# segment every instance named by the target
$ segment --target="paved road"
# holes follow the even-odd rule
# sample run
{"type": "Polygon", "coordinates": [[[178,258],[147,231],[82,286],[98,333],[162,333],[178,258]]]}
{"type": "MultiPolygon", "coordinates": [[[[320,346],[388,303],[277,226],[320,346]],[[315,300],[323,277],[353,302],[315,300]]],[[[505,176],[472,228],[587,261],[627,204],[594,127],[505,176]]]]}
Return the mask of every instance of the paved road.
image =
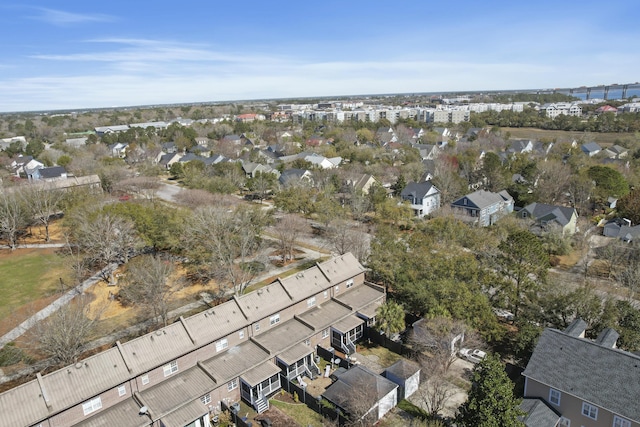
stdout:
{"type": "Polygon", "coordinates": [[[160,186],[156,192],[156,196],[166,201],[174,203],[176,202],[174,196],[183,191],[183,188],[177,185],[169,184],[165,183],[161,183],[160,186]]]}

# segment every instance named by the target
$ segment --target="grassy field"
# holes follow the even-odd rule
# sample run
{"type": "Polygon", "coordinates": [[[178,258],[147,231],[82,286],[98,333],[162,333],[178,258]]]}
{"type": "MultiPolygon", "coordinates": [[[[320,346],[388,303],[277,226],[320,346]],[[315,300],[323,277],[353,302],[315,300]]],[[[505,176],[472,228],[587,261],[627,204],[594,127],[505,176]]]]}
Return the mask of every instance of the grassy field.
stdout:
{"type": "Polygon", "coordinates": [[[626,141],[631,142],[635,142],[637,137],[632,133],[596,133],[569,131],[565,131],[545,130],[533,128],[513,128],[505,127],[501,129],[503,135],[509,131],[511,138],[534,139],[551,141],[555,139],[558,142],[577,140],[583,139],[595,141],[606,146],[626,141]]]}
{"type": "Polygon", "coordinates": [[[52,295],[59,290],[61,277],[68,284],[69,273],[63,262],[63,258],[57,255],[53,249],[19,249],[12,252],[4,249],[0,254],[0,321],[12,316],[18,310],[28,309],[27,305],[35,301],[52,295]]]}

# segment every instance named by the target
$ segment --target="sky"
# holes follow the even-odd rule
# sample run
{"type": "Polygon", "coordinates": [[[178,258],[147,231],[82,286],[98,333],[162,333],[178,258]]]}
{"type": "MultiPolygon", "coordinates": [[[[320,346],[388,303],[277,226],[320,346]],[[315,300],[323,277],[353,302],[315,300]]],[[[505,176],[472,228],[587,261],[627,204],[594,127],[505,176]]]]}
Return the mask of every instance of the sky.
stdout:
{"type": "Polygon", "coordinates": [[[573,87],[640,81],[640,1],[546,0],[527,1],[357,0],[276,1],[238,0],[176,0],[45,1],[0,2],[0,112],[59,110],[258,99],[400,93],[443,92],[573,87]]]}

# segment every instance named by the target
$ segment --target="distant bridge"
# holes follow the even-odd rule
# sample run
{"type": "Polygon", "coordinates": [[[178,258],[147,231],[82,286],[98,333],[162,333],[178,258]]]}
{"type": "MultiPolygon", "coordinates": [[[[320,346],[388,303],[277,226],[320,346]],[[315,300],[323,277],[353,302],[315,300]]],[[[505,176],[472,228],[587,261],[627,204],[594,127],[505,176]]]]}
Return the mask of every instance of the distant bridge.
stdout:
{"type": "Polygon", "coordinates": [[[609,99],[610,91],[621,91],[621,96],[619,97],[623,99],[627,98],[628,89],[640,89],[640,82],[634,82],[636,83],[618,84],[616,83],[608,85],[600,85],[588,87],[584,86],[576,88],[559,88],[544,90],[538,90],[537,94],[552,93],[559,93],[571,95],[583,93],[586,94],[586,98],[587,100],[591,99],[592,92],[603,93],[603,97],[605,100],[609,99]]]}

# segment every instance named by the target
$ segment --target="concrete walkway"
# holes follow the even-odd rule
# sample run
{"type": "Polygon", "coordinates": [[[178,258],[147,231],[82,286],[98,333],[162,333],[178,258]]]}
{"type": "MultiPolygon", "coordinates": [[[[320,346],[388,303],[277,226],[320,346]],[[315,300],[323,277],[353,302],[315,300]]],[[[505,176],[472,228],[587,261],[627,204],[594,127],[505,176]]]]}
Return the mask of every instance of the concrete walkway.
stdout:
{"type": "Polygon", "coordinates": [[[64,305],[70,302],[74,297],[83,293],[89,288],[104,278],[105,274],[109,274],[116,269],[117,264],[111,264],[89,278],[79,285],[71,289],[47,306],[23,322],[15,328],[0,338],[0,348],[24,334],[39,321],[45,319],[64,305]]]}

